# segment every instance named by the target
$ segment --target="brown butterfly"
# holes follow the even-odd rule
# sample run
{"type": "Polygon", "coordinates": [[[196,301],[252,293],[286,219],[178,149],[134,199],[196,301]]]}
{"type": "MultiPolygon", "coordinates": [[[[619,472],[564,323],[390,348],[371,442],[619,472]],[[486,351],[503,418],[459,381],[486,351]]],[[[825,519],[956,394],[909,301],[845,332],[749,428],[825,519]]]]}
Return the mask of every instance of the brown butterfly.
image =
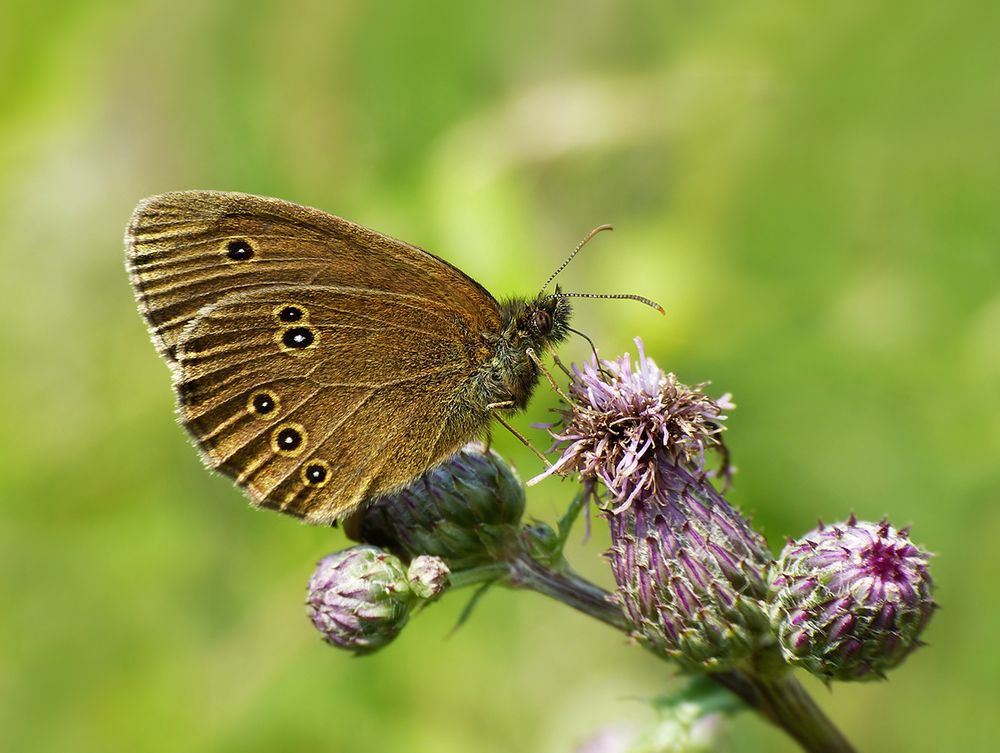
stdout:
{"type": "Polygon", "coordinates": [[[127,268],[156,347],[171,367],[182,422],[196,440],[206,464],[231,476],[257,506],[272,508],[317,524],[330,524],[377,497],[400,488],[485,431],[497,413],[524,409],[537,382],[539,370],[527,351],[543,352],[568,336],[571,305],[562,291],[498,302],[485,288],[450,264],[421,249],[317,210],[280,200],[236,193],[192,191],[163,194],[140,201],[126,230],[127,268]]]}

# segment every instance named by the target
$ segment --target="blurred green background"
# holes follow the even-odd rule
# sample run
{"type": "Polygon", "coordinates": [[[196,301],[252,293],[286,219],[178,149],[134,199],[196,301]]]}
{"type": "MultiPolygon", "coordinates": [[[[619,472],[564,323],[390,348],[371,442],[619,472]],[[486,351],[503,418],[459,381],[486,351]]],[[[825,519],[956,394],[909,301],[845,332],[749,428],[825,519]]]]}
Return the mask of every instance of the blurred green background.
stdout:
{"type": "MultiPolygon", "coordinates": [[[[736,396],[728,437],[739,471],[732,496],[769,535],[773,548],[822,519],[889,516],[933,552],[941,610],[925,636],[930,643],[883,683],[814,689],[820,702],[862,750],[995,751],[1000,619],[995,583],[1000,566],[1000,76],[997,3],[593,2],[215,2],[65,2],[0,5],[0,214],[3,452],[0,458],[0,749],[7,751],[567,751],[601,725],[652,720],[641,700],[675,686],[672,671],[602,626],[533,594],[493,591],[462,630],[446,638],[467,597],[457,592],[418,617],[388,651],[354,660],[322,644],[303,615],[304,587],[316,559],[345,545],[341,534],[251,509],[227,480],[207,474],[174,418],[168,373],[150,345],[123,268],[122,231],[138,198],[171,189],[206,188],[258,192],[316,206],[434,250],[500,294],[530,294],[592,225],[614,223],[560,278],[569,290],[643,293],[665,304],[666,318],[630,302],[579,302],[576,322],[611,356],[640,334],[662,367],[736,396]]],[[[732,751],[793,751],[781,734],[748,715],[735,722],[732,751]]],[[[602,522],[589,542],[575,534],[571,559],[583,573],[607,585],[602,522]]],[[[552,521],[573,488],[552,479],[529,492],[531,514],[552,521]]],[[[500,430],[495,442],[528,477],[539,464],[500,430]]],[[[554,401],[542,388],[520,427],[545,418],[554,401]]],[[[587,357],[579,338],[561,349],[567,361],[587,357]]]]}

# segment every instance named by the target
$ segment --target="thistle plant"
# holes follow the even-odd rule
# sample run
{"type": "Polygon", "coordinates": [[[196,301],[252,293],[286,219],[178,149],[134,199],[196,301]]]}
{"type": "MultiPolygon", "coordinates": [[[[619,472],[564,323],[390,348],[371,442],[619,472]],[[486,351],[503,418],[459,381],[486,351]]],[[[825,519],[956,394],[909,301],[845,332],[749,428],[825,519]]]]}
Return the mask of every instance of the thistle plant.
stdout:
{"type": "Polygon", "coordinates": [[[597,736],[592,743],[623,751],[707,750],[693,730],[711,728],[713,737],[734,709],[751,709],[789,734],[807,751],[852,751],[852,747],[792,676],[796,666],[829,681],[881,678],[912,653],[935,608],[927,554],[886,522],[869,523],[852,518],[837,526],[823,526],[788,544],[775,561],[763,535],[724,497],[731,475],[723,433],[732,403],[728,394],[712,399],[703,384],[689,388],[646,356],[638,339],[639,357],[587,363],[571,370],[560,418],[549,429],[559,458],[529,486],[555,474],[579,477],[579,492],[555,528],[524,518],[526,492],[516,473],[498,454],[478,444],[470,445],[405,489],[383,498],[348,521],[346,529],[361,545],[323,559],[310,584],[309,611],[326,641],[359,654],[381,649],[397,637],[413,611],[428,604],[445,589],[479,586],[470,606],[491,587],[527,588],[543,593],[626,634],[658,657],[730,701],[693,716],[682,692],[666,707],[660,700],[661,724],[642,734],[597,736]],[[611,545],[606,554],[616,586],[611,594],[573,573],[562,551],[580,510],[595,500],[610,529],[611,545]],[[671,708],[666,727],[662,709],[671,708]]]}
{"type": "Polygon", "coordinates": [[[393,641],[408,621],[411,610],[417,603],[430,601],[438,596],[447,585],[448,567],[438,558],[426,555],[413,559],[408,570],[396,556],[371,546],[356,546],[327,556],[319,562],[309,584],[307,603],[310,619],[328,643],[359,655],[376,651],[393,641]]]}
{"type": "Polygon", "coordinates": [[[627,356],[602,366],[592,363],[574,371],[561,426],[554,436],[562,450],[560,461],[535,481],[556,471],[575,471],[590,487],[603,482],[606,494],[605,513],[610,526],[612,546],[608,554],[617,586],[617,596],[637,637],[656,652],[695,672],[730,669],[773,642],[768,614],[766,572],[772,558],[763,537],[715,490],[705,466],[707,448],[723,448],[721,433],[726,409],[732,408],[728,394],[714,400],[658,369],[645,355],[640,344],[639,361],[635,369],[627,356]]]}
{"type": "Polygon", "coordinates": [[[919,637],[937,606],[931,597],[932,583],[927,566],[929,555],[911,542],[906,529],[896,530],[886,521],[867,523],[852,517],[844,523],[831,526],[822,525],[797,540],[789,540],[772,572],[772,610],[785,660],[828,680],[867,680],[884,678],[887,671],[900,664],[920,644],[919,637]]]}

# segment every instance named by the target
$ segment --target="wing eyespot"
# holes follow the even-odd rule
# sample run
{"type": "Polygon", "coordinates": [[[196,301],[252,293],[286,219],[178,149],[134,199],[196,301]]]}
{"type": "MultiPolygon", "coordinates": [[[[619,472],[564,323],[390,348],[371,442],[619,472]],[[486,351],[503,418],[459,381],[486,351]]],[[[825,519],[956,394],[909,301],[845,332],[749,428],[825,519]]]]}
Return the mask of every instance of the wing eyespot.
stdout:
{"type": "Polygon", "coordinates": [[[292,304],[283,304],[276,307],[273,311],[273,315],[277,321],[287,324],[303,321],[308,321],[309,314],[307,310],[300,306],[292,304]]]}
{"type": "Polygon", "coordinates": [[[296,326],[287,328],[280,332],[280,340],[283,350],[288,351],[301,351],[315,347],[317,340],[317,335],[314,329],[304,326],[296,326]]]}
{"type": "Polygon", "coordinates": [[[267,390],[262,390],[252,395],[249,399],[247,405],[247,411],[252,415],[256,417],[268,417],[276,412],[280,410],[280,400],[274,392],[267,390]]]}
{"type": "Polygon", "coordinates": [[[275,453],[286,456],[296,456],[304,450],[307,443],[307,433],[300,423],[285,423],[276,428],[271,434],[271,448],[275,453]]]}
{"type": "Polygon", "coordinates": [[[254,255],[254,251],[251,245],[245,240],[242,239],[229,241],[226,245],[226,255],[231,261],[240,262],[250,260],[254,255]]]}
{"type": "Polygon", "coordinates": [[[303,466],[301,470],[301,477],[302,481],[306,486],[314,488],[321,488],[326,485],[330,477],[330,464],[323,460],[313,460],[303,466]]]}

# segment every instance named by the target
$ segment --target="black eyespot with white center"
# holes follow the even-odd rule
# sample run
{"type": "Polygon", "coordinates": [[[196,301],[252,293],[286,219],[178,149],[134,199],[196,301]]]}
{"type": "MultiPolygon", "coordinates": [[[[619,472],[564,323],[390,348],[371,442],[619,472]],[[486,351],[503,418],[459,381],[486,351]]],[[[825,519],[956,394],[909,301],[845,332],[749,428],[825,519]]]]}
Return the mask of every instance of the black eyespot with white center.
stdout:
{"type": "Polygon", "coordinates": [[[325,461],[319,460],[315,460],[306,464],[303,468],[301,474],[304,485],[315,487],[321,487],[329,480],[330,471],[329,465],[325,461]]]}
{"type": "Polygon", "coordinates": [[[249,406],[250,411],[259,416],[266,416],[275,412],[278,406],[278,402],[277,398],[273,393],[267,392],[258,392],[252,396],[249,406]]]}
{"type": "Polygon", "coordinates": [[[286,428],[279,431],[276,437],[276,441],[278,445],[282,450],[289,451],[297,449],[301,444],[302,438],[300,433],[293,428],[286,428]]]}
{"type": "Polygon", "coordinates": [[[276,428],[271,436],[271,441],[272,449],[279,454],[290,455],[295,456],[304,449],[307,440],[307,436],[304,429],[300,424],[290,423],[286,423],[276,428]]]}
{"type": "Polygon", "coordinates": [[[294,349],[303,349],[308,347],[313,343],[315,338],[311,329],[307,327],[292,327],[285,330],[282,336],[282,342],[287,348],[294,349]]]}
{"type": "Polygon", "coordinates": [[[300,307],[290,305],[282,308],[278,314],[278,319],[283,322],[288,323],[298,322],[304,318],[305,313],[300,307]]]}
{"type": "Polygon", "coordinates": [[[233,240],[228,243],[226,247],[226,253],[229,259],[233,261],[246,261],[252,258],[254,254],[253,249],[247,241],[243,240],[233,240]]]}

